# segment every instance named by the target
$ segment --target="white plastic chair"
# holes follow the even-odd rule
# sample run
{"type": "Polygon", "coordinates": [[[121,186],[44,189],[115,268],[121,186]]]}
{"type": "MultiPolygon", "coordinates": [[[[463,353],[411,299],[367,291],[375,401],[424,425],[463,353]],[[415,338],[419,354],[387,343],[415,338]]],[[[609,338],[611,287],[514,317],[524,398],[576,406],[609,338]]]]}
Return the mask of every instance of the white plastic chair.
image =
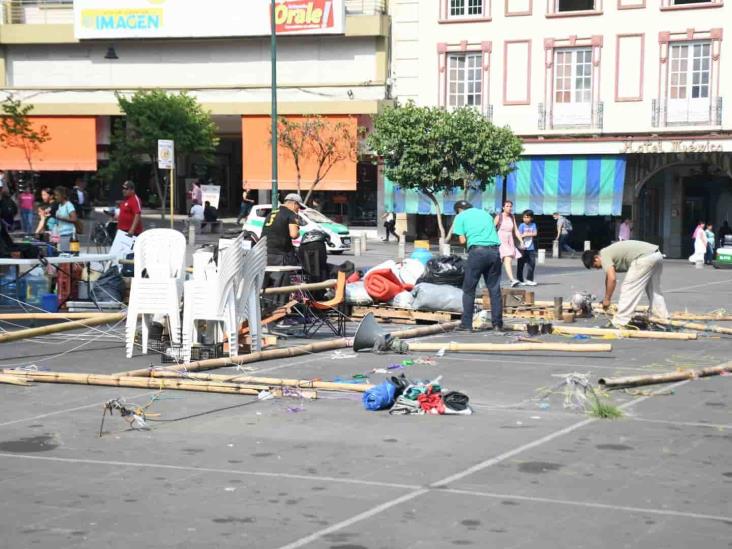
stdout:
{"type": "Polygon", "coordinates": [[[231,246],[219,251],[219,264],[215,275],[205,279],[196,276],[196,271],[194,266],[194,279],[185,283],[184,289],[183,336],[183,358],[186,362],[190,361],[192,343],[198,340],[197,321],[204,320],[218,324],[217,329],[222,323],[229,342],[229,356],[235,356],[238,351],[238,336],[239,326],[236,322],[236,305],[234,290],[242,268],[243,250],[241,244],[243,237],[235,239],[231,246]]]}
{"type": "Polygon", "coordinates": [[[239,327],[246,319],[248,323],[253,352],[261,351],[261,316],[260,295],[264,280],[267,261],[267,253],[266,236],[258,241],[256,245],[245,253],[243,267],[236,289],[236,322],[239,327]]]}
{"type": "Polygon", "coordinates": [[[134,248],[135,255],[134,274],[132,281],[126,324],[126,352],[128,359],[132,356],[138,316],[142,315],[142,353],[147,354],[150,320],[152,315],[163,315],[167,317],[171,343],[180,344],[180,304],[185,273],[185,261],[186,241],[182,233],[171,229],[152,229],[142,233],[136,240],[134,248]]]}

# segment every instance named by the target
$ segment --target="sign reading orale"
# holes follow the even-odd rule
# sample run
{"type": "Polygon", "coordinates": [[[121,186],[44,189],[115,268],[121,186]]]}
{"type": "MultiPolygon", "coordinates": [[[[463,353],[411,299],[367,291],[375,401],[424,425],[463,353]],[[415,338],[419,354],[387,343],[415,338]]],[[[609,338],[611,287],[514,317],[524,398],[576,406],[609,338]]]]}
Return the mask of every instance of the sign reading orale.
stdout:
{"type": "MultiPolygon", "coordinates": [[[[74,0],[75,36],[79,39],[223,37],[264,36],[271,34],[271,0],[208,0],[204,3],[197,0],[74,0]]],[[[343,34],[345,27],[345,0],[276,0],[275,19],[277,34],[343,34]]]]}
{"type": "Polygon", "coordinates": [[[679,153],[700,153],[723,152],[725,151],[724,143],[711,140],[651,140],[647,141],[628,141],[624,143],[619,152],[622,154],[648,154],[679,153]]]}

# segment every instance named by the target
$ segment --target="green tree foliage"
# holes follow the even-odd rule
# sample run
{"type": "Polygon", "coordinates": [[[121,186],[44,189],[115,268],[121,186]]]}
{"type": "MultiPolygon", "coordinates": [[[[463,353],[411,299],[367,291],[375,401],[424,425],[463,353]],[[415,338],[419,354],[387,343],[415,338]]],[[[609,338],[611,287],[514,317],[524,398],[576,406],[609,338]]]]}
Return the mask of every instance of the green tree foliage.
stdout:
{"type": "Polygon", "coordinates": [[[306,117],[300,120],[292,120],[282,117],[278,119],[278,144],[292,155],[296,170],[296,181],[298,195],[301,191],[303,174],[302,169],[305,162],[310,160],[315,169],[314,173],[305,174],[310,181],[307,195],[304,200],[307,203],[318,184],[324,180],[332,168],[339,162],[356,159],[357,140],[358,136],[351,126],[342,122],[333,123],[320,116],[316,115],[306,117]]]}
{"type": "Polygon", "coordinates": [[[456,188],[485,190],[488,185],[492,185],[496,176],[507,176],[522,152],[522,143],[508,127],[496,127],[474,108],[464,107],[449,111],[441,108],[416,106],[412,101],[405,105],[389,107],[375,118],[373,131],[368,139],[369,146],[383,158],[386,176],[402,188],[417,190],[425,194],[435,205],[441,239],[446,238],[438,198],[439,193],[449,192],[456,188]]]}
{"type": "Polygon", "coordinates": [[[46,126],[33,124],[28,116],[35,106],[29,104],[23,105],[20,100],[16,100],[12,95],[8,95],[1,105],[2,113],[0,117],[0,145],[5,148],[17,148],[22,151],[28,163],[28,169],[33,171],[32,158],[34,153],[40,150],[40,146],[51,139],[46,126]]]}
{"type": "MultiPolygon", "coordinates": [[[[216,135],[216,127],[209,112],[204,111],[195,98],[184,92],[173,94],[160,90],[135,92],[130,98],[117,94],[118,103],[125,117],[116,120],[113,128],[111,142],[110,162],[103,175],[108,179],[129,177],[133,170],[141,165],[150,166],[157,193],[163,204],[167,203],[167,194],[169,190],[169,180],[163,186],[158,168],[157,145],[159,139],[174,139],[177,159],[182,160],[188,155],[195,155],[203,162],[211,162],[219,141],[216,135]]],[[[163,217],[165,208],[160,210],[163,217]]]]}

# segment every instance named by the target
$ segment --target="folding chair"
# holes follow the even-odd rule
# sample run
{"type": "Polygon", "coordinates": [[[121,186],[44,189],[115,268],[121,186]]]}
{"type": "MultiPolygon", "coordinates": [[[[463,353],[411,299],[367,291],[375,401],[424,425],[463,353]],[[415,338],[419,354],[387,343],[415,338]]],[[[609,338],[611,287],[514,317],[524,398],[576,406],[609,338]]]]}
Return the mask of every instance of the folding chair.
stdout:
{"type": "Polygon", "coordinates": [[[324,326],[330,329],[335,336],[344,337],[346,332],[345,296],[346,276],[345,272],[339,272],[338,274],[334,297],[326,301],[318,301],[310,297],[306,297],[303,304],[305,308],[305,314],[307,321],[303,328],[304,335],[307,336],[314,334],[324,326]]]}

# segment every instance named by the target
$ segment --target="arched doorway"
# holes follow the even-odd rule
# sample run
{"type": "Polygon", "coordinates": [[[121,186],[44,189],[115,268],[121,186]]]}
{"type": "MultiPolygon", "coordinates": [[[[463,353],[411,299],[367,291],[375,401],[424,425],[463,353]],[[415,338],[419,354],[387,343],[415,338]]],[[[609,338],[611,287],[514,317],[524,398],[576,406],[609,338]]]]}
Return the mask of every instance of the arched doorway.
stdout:
{"type": "Polygon", "coordinates": [[[724,220],[732,221],[732,153],[706,153],[689,155],[631,155],[644,158],[629,159],[633,164],[629,176],[634,179],[634,219],[635,238],[657,243],[668,257],[679,258],[690,256],[692,247],[691,234],[695,225],[700,220],[714,224],[715,232],[724,220]]]}

